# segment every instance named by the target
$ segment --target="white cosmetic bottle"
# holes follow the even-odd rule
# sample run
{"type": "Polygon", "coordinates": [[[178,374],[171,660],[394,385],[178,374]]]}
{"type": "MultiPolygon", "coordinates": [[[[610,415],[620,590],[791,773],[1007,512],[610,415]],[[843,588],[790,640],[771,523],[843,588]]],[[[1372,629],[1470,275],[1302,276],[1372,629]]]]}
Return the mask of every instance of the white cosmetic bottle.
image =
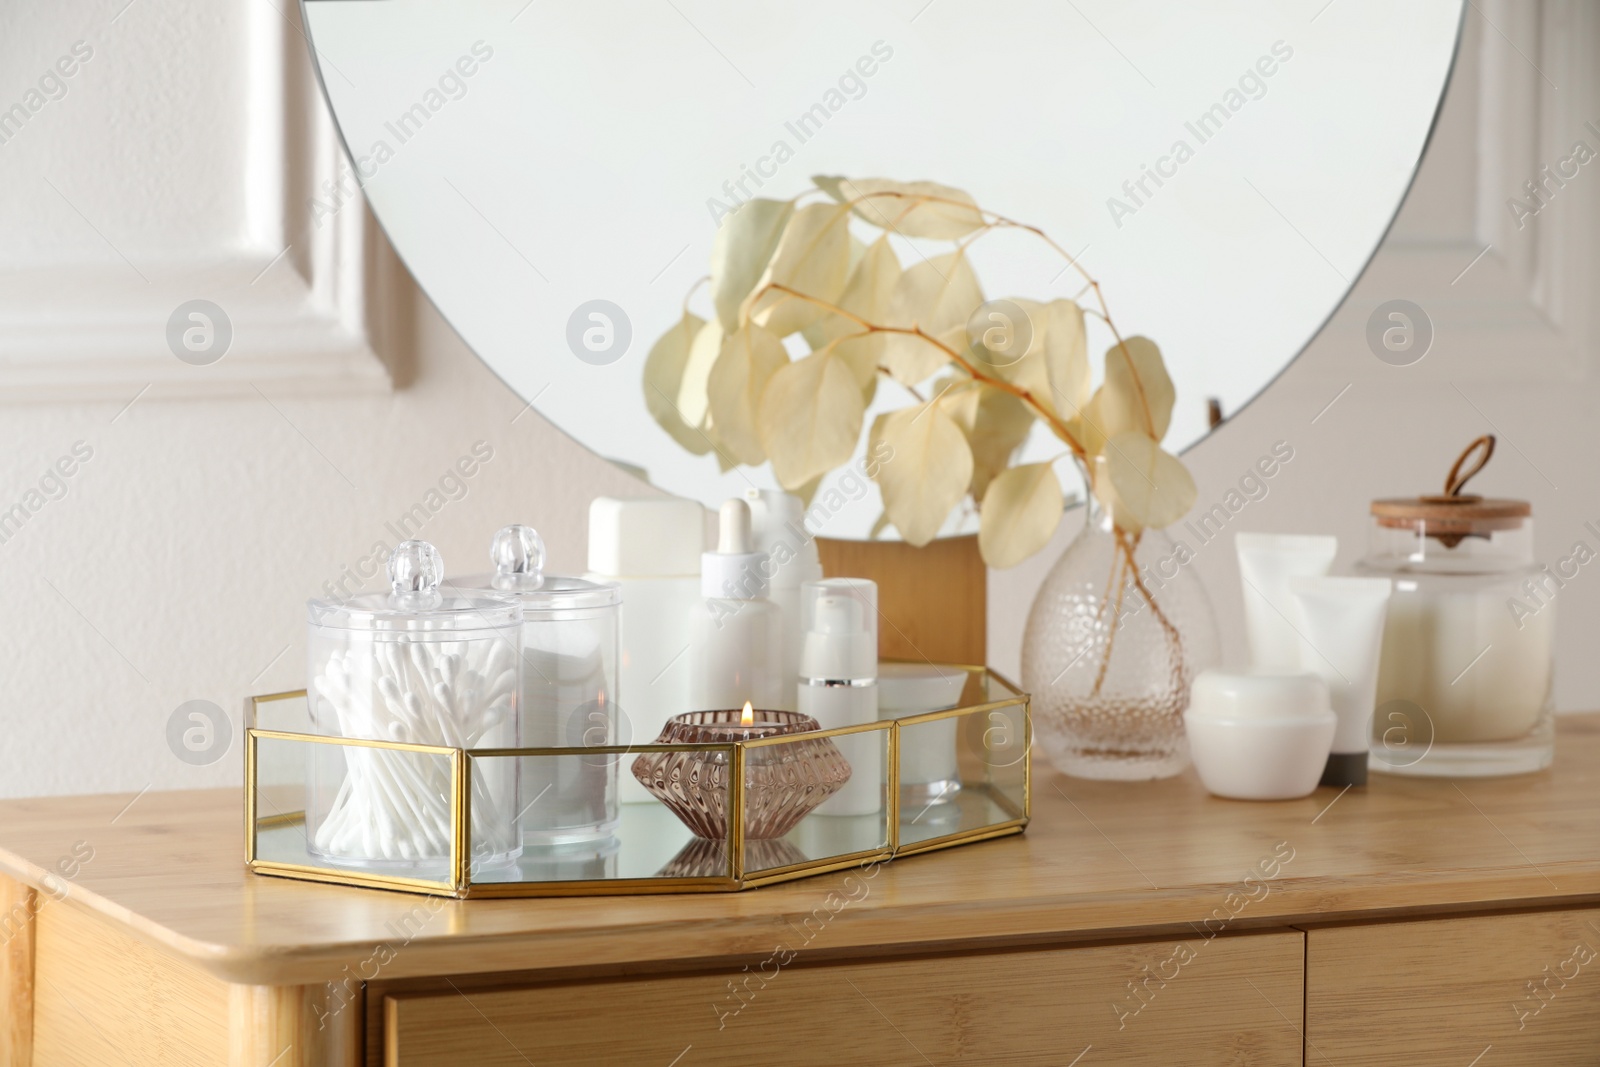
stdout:
{"type": "MultiPolygon", "coordinates": [[[[780,610],[782,631],[783,675],[790,683],[798,678],[801,650],[805,635],[802,607],[802,585],[823,577],[815,540],[805,527],[803,502],[797,497],[779,490],[746,490],[745,499],[751,510],[755,550],[768,555],[769,598],[780,610]]],[[[795,710],[793,703],[787,699],[776,710],[795,710]]],[[[786,697],[792,695],[793,685],[785,685],[786,697]]]]}
{"type": "Polygon", "coordinates": [[[754,550],[749,506],[738,498],[726,500],[720,509],[718,548],[701,556],[701,601],[689,613],[689,702],[685,710],[737,710],[747,701],[761,709],[783,709],[793,703],[792,681],[786,683],[782,673],[781,612],[768,598],[767,556],[754,550]]]}
{"type": "MultiPolygon", "coordinates": [[[[823,730],[877,722],[878,717],[877,650],[860,601],[848,595],[824,593],[814,598],[807,613],[811,621],[801,652],[797,702],[799,711],[816,719],[823,730]]],[[[834,738],[834,742],[850,765],[852,774],[841,790],[816,809],[816,814],[852,816],[878,813],[883,807],[885,732],[879,731],[834,738]]]]}
{"type": "MultiPolygon", "coordinates": [[[[704,508],[695,501],[673,498],[623,500],[603,497],[593,500],[589,511],[588,579],[614,583],[621,588],[620,647],[616,701],[619,710],[618,743],[651,743],[658,737],[669,718],[689,708],[689,669],[683,620],[701,601],[700,559],[704,546],[704,508]]],[[[619,777],[619,797],[622,803],[658,803],[626,770],[619,777]]]]}

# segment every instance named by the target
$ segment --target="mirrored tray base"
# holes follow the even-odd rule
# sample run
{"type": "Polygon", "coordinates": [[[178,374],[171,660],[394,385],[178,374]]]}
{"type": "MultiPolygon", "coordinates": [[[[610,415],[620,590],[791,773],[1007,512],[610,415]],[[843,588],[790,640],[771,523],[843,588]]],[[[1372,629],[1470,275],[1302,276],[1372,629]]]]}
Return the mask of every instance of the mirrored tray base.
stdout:
{"type": "Polygon", "coordinates": [[[576,749],[527,748],[466,750],[334,737],[315,732],[303,690],[247,700],[246,767],[247,864],[254,873],[328,883],[466,898],[738,891],[1022,832],[1030,819],[1029,697],[986,668],[950,666],[968,675],[958,707],[856,727],[721,744],[601,746],[576,749]],[[548,846],[510,830],[483,812],[512,811],[540,793],[540,781],[574,781],[581,768],[611,768],[625,776],[641,754],[675,752],[729,773],[707,774],[702,782],[715,792],[699,799],[729,814],[724,835],[714,839],[696,836],[664,802],[623,803],[616,831],[596,839],[548,846]],[[835,815],[825,803],[780,837],[762,839],[745,832],[761,803],[750,768],[826,738],[851,757],[857,774],[877,771],[879,804],[835,815]],[[399,787],[422,789],[429,782],[433,789],[430,826],[396,826],[382,819],[341,836],[328,833],[336,809],[364,788],[392,798],[399,787]],[[936,785],[902,779],[902,770],[928,766],[930,754],[952,761],[957,775],[936,785]]]}

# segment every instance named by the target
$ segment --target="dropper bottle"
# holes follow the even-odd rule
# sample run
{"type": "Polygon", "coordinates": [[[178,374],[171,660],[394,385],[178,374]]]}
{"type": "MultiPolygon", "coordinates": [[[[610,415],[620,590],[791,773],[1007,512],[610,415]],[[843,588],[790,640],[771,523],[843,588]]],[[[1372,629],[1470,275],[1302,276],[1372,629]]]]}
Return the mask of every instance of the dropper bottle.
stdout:
{"type": "Polygon", "coordinates": [[[784,679],[780,611],[768,598],[770,564],[767,555],[754,550],[749,506],[742,499],[726,499],[719,512],[719,536],[716,550],[702,554],[701,581],[702,601],[691,610],[689,624],[690,710],[738,709],[748,700],[759,709],[778,709],[791,704],[793,679],[784,679]]]}

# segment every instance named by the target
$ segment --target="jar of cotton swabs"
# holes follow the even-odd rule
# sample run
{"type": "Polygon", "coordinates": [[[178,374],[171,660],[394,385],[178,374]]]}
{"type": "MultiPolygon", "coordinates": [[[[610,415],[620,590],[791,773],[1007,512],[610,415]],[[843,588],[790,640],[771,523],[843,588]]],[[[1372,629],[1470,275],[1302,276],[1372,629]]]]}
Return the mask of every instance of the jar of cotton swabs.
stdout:
{"type": "MultiPolygon", "coordinates": [[[[334,744],[314,745],[305,830],[310,851],[338,862],[384,869],[436,869],[451,862],[455,759],[445,750],[514,747],[519,743],[517,704],[521,692],[520,604],[491,596],[440,594],[443,562],[432,544],[410,540],[398,546],[388,563],[391,592],[360,595],[341,602],[309,601],[308,697],[314,730],[329,737],[393,743],[393,747],[334,744]]],[[[509,863],[520,854],[516,761],[474,761],[470,784],[471,864],[478,869],[509,863]]]]}

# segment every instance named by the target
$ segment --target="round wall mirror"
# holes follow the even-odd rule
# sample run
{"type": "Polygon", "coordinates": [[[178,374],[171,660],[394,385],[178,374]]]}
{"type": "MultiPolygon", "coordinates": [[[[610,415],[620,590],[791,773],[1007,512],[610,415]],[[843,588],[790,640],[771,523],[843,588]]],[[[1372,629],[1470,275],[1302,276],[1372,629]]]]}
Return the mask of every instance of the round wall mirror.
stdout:
{"type": "MultiPolygon", "coordinates": [[[[1385,233],[1415,173],[1451,68],[1463,11],[1462,0],[1081,1],[779,0],[758,5],[698,0],[534,4],[528,0],[308,0],[303,10],[324,87],[350,157],[345,182],[320,192],[311,210],[325,226],[361,188],[402,259],[450,323],[505,382],[565,433],[667,491],[706,502],[779,484],[761,435],[793,412],[758,395],[773,370],[841,337],[789,290],[762,290],[780,350],[751,343],[741,372],[711,389],[742,393],[743,417],[710,418],[702,321],[733,334],[761,278],[821,287],[833,305],[892,296],[844,292],[869,256],[891,254],[899,280],[918,272],[950,345],[1025,355],[1033,313],[1070,299],[1086,309],[1082,343],[1096,376],[1111,340],[1099,299],[1121,332],[1159,344],[1177,396],[1163,446],[1180,452],[1251,400],[1301,351],[1344,297],[1385,233]],[[825,222],[843,205],[844,221],[793,234],[781,229],[802,210],[825,222]],[[717,242],[743,216],[740,240],[717,242]],[[721,280],[704,282],[717,255],[721,280]]],[[[955,379],[877,367],[866,357],[859,421],[831,428],[831,455],[854,424],[856,456],[803,490],[828,495],[827,537],[894,536],[871,474],[871,429],[879,415],[931,399],[955,379]]],[[[1042,462],[1062,456],[1061,443],[1036,422],[1019,438],[972,445],[1042,462]]],[[[970,497],[939,525],[943,535],[976,528],[970,497]]],[[[1072,463],[1057,464],[1068,493],[1077,487],[1072,463]]]]}

